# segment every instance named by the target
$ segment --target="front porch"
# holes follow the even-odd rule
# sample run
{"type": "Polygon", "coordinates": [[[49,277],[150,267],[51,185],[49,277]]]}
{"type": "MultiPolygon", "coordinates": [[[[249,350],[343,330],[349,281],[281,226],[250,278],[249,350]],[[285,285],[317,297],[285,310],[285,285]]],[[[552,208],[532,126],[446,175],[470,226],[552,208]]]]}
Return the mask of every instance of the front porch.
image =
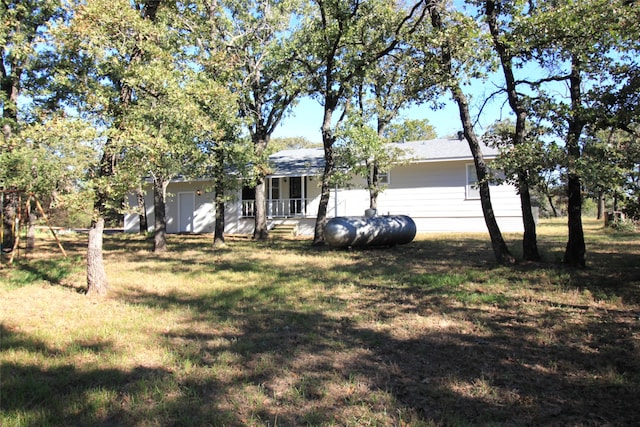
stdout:
{"type": "MultiPolygon", "coordinates": [[[[318,181],[317,177],[301,175],[303,176],[269,176],[266,180],[266,214],[268,219],[305,218],[315,217],[317,210],[312,208],[312,202],[319,194],[319,188],[315,185],[318,181]]],[[[251,218],[255,216],[255,188],[245,187],[242,192],[241,209],[241,214],[242,218],[251,218]]]]}
{"type": "MultiPolygon", "coordinates": [[[[267,218],[303,218],[310,217],[308,210],[308,207],[310,203],[309,199],[296,198],[294,199],[289,199],[267,200],[266,207],[267,218]]],[[[250,199],[248,200],[242,200],[242,218],[250,218],[255,216],[255,200],[250,199]]]]}

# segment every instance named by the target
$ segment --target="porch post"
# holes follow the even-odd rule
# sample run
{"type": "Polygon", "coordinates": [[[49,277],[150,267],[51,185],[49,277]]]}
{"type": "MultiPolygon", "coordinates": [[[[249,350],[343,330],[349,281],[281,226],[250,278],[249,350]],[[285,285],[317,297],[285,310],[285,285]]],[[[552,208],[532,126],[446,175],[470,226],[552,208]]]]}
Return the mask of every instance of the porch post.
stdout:
{"type": "Polygon", "coordinates": [[[268,179],[267,209],[267,219],[271,218],[272,214],[271,213],[271,208],[272,202],[271,204],[273,188],[272,182],[273,184],[273,177],[269,176],[268,179]]]}
{"type": "Polygon", "coordinates": [[[301,212],[306,218],[306,194],[307,176],[303,176],[304,179],[302,180],[301,185],[302,189],[301,190],[301,208],[302,212],[301,212]]]}

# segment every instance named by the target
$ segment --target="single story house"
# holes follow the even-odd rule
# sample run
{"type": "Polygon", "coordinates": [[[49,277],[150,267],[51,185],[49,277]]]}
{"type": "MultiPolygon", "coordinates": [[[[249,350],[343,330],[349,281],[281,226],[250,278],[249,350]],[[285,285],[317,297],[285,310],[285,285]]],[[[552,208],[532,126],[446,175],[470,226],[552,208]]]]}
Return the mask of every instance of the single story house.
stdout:
{"type": "MultiPolygon", "coordinates": [[[[471,153],[466,140],[450,139],[437,139],[396,144],[405,151],[405,159],[382,177],[387,187],[378,197],[378,214],[408,215],[415,221],[418,232],[484,232],[486,228],[477,189],[474,185],[477,181],[471,153]]],[[[322,147],[281,151],[270,156],[272,172],[267,178],[267,206],[268,228],[290,227],[296,235],[313,235],[320,195],[320,186],[324,160],[322,147]]],[[[215,220],[213,196],[209,191],[211,183],[205,179],[195,180],[175,179],[168,185],[166,207],[168,233],[213,233],[215,220]]],[[[497,220],[503,232],[521,232],[523,228],[519,197],[514,186],[508,184],[490,185],[492,202],[497,220]]],[[[332,189],[327,216],[361,216],[369,206],[369,196],[361,178],[354,177],[349,186],[332,189]]],[[[253,232],[255,202],[253,188],[240,189],[226,205],[225,232],[229,234],[249,234],[253,232]]],[[[152,187],[147,185],[145,206],[149,227],[153,230],[154,214],[152,187]]],[[[138,213],[125,214],[124,231],[137,232],[139,228],[138,213]]],[[[498,154],[496,149],[482,146],[484,157],[489,161],[498,154]]],[[[131,207],[137,206],[136,199],[133,195],[129,201],[131,207]]]]}

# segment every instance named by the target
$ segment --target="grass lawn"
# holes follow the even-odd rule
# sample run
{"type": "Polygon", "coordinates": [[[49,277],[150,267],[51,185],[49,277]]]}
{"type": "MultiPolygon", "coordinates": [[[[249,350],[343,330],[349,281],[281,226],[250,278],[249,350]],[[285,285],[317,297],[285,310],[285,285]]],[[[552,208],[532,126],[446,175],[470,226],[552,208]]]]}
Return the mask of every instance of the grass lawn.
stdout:
{"type": "MultiPolygon", "coordinates": [[[[539,244],[545,262],[507,268],[495,266],[487,235],[422,235],[410,244],[392,248],[348,251],[312,248],[308,240],[272,240],[265,243],[230,237],[226,249],[211,249],[211,236],[169,236],[169,252],[159,257],[150,252],[151,241],[136,235],[105,235],[105,260],[110,287],[110,295],[101,301],[84,296],[86,235],[62,235],[68,258],[63,259],[51,238],[41,239],[36,250],[25,257],[22,250],[13,267],[0,264],[0,426],[112,426],[234,426],[375,425],[380,426],[505,425],[640,425],[640,234],[611,233],[593,221],[585,220],[589,269],[572,270],[559,265],[566,241],[565,221],[545,221],[539,228],[539,244]]],[[[519,235],[506,235],[513,252],[518,252],[519,235]]]]}

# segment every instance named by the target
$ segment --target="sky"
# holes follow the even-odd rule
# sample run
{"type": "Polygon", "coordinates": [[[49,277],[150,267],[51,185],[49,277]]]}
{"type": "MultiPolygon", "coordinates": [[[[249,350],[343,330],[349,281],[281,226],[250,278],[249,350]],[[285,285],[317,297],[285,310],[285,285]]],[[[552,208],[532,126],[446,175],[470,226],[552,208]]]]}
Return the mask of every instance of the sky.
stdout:
{"type": "MultiPolygon", "coordinates": [[[[284,118],[271,137],[304,137],[312,142],[322,143],[320,130],[323,112],[321,104],[315,99],[305,97],[300,100],[289,115],[284,118]]],[[[444,108],[434,111],[428,104],[415,106],[403,111],[399,118],[406,119],[427,119],[435,129],[438,137],[444,137],[456,135],[462,128],[457,107],[448,94],[447,95],[440,100],[445,104],[444,108]]],[[[480,120],[476,128],[476,132],[481,135],[488,126],[498,120],[508,118],[510,111],[509,106],[504,102],[506,98],[503,97],[484,106],[480,120]]],[[[479,111],[484,98],[497,90],[496,85],[490,81],[476,81],[464,88],[465,92],[470,98],[471,116],[475,119],[479,111]]],[[[498,76],[494,76],[493,81],[499,82],[498,76]]]]}

